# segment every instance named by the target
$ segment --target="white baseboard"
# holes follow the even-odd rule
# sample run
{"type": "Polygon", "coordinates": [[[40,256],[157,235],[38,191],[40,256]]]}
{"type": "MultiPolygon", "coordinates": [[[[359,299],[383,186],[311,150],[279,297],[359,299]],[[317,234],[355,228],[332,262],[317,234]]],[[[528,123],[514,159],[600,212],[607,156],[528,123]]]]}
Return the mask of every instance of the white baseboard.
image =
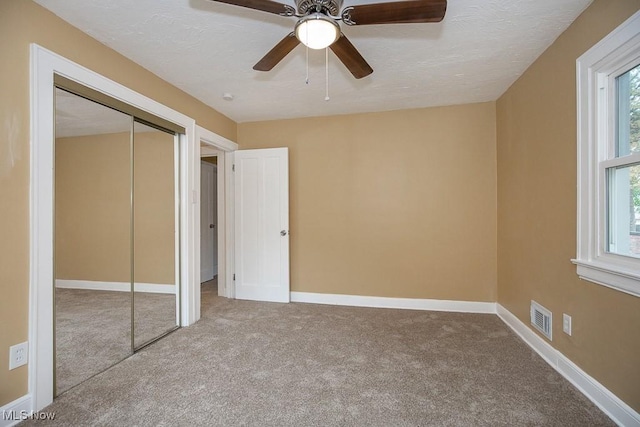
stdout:
{"type": "Polygon", "coordinates": [[[15,425],[22,421],[32,413],[32,399],[31,395],[26,395],[0,408],[0,427],[7,427],[15,425]]]}
{"type": "MultiPolygon", "coordinates": [[[[108,282],[94,281],[72,280],[56,279],[56,288],[71,289],[79,289],[92,290],[109,291],[130,292],[131,288],[130,283],[126,282],[108,282]]],[[[175,285],[143,283],[135,283],[135,291],[138,292],[152,293],[171,294],[175,294],[175,285]]]]}
{"type": "Polygon", "coordinates": [[[406,309],[472,313],[496,313],[496,303],[488,302],[477,302],[445,300],[400,298],[348,295],[315,293],[296,292],[290,292],[290,298],[291,302],[311,303],[335,305],[365,307],[406,309]]]}
{"type": "Polygon", "coordinates": [[[590,376],[561,353],[540,337],[514,315],[501,305],[497,304],[497,314],[502,320],[547,362],[604,412],[615,422],[619,425],[629,427],[640,427],[640,414],[621,400],[601,384],[590,376]]]}

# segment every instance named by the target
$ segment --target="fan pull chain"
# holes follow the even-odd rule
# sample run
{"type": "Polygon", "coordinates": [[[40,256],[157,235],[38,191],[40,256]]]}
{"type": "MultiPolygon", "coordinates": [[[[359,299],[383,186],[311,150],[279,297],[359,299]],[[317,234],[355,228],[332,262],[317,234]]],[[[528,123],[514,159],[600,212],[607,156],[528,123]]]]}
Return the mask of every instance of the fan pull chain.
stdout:
{"type": "Polygon", "coordinates": [[[329,101],[330,100],[329,93],[329,62],[328,64],[329,58],[329,53],[328,55],[329,47],[325,48],[325,61],[326,65],[325,70],[325,76],[326,82],[325,86],[326,92],[325,101],[329,101]]]}
{"type": "MultiPolygon", "coordinates": [[[[309,48],[307,44],[306,47],[306,77],[305,82],[308,86],[309,82],[309,48]]],[[[306,32],[307,34],[306,35],[308,41],[308,26],[307,24],[306,32]]]]}

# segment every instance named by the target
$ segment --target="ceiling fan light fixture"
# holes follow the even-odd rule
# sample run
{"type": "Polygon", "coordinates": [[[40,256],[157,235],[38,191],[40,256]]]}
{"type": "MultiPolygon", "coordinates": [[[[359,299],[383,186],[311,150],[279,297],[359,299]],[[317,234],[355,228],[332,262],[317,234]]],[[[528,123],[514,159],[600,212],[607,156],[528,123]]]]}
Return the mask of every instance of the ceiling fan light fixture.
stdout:
{"type": "Polygon", "coordinates": [[[295,33],[298,40],[306,46],[312,49],[323,49],[334,43],[340,36],[340,30],[338,24],[331,18],[321,13],[316,12],[306,16],[298,21],[295,28],[295,33]]]}

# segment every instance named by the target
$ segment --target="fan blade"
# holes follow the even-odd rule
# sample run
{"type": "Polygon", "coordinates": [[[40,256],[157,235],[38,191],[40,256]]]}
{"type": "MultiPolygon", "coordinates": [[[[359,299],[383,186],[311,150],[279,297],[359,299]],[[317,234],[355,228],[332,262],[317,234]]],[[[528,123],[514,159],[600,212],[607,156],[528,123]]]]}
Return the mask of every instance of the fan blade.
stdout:
{"type": "Polygon", "coordinates": [[[210,0],[212,1],[243,7],[257,10],[280,15],[285,16],[291,16],[295,15],[295,9],[289,5],[287,5],[268,0],[210,0]]]}
{"type": "Polygon", "coordinates": [[[343,22],[349,25],[362,25],[381,24],[404,23],[418,23],[439,22],[444,18],[447,6],[447,0],[415,0],[395,2],[360,5],[345,8],[342,13],[343,22]]]}
{"type": "Polygon", "coordinates": [[[283,39],[260,60],[253,68],[254,70],[261,71],[269,71],[290,53],[300,42],[292,31],[283,39]]]}
{"type": "Polygon", "coordinates": [[[353,45],[343,33],[340,38],[330,46],[331,49],[353,75],[357,79],[359,79],[367,76],[374,71],[353,45]]]}

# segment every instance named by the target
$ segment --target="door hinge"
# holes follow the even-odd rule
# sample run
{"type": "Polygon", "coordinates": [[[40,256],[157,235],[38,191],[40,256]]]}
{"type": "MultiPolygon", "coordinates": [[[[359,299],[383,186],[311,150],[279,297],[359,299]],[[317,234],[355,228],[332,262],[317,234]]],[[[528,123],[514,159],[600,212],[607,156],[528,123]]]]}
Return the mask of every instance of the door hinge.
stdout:
{"type": "Polygon", "coordinates": [[[235,172],[235,164],[233,164],[232,167],[232,171],[235,172]]]}
{"type": "Polygon", "coordinates": [[[233,275],[233,281],[237,280],[236,279],[236,275],[234,273],[233,275]]]}

